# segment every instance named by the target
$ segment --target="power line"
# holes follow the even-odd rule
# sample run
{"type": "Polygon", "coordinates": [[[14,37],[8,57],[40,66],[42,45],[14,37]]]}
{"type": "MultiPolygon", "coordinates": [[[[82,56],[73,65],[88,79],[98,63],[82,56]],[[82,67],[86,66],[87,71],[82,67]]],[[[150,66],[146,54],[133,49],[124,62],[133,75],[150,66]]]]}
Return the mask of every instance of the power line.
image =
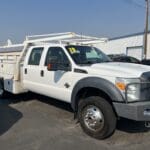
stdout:
{"type": "Polygon", "coordinates": [[[138,0],[121,0],[128,4],[133,5],[140,8],[145,8],[145,6],[138,2],[136,1],[138,0]]]}
{"type": "Polygon", "coordinates": [[[145,8],[145,5],[143,5],[136,0],[131,0],[133,4],[134,3],[136,6],[140,7],[145,8]]]}
{"type": "MultiPolygon", "coordinates": [[[[121,0],[128,4],[133,5],[139,8],[146,9],[145,5],[143,4],[142,4],[136,0],[121,0]]],[[[149,17],[150,15],[150,10],[148,15],[149,17]]],[[[150,7],[150,2],[149,5],[148,7],[150,7]]],[[[143,1],[145,0],[140,0],[143,1]]]]}

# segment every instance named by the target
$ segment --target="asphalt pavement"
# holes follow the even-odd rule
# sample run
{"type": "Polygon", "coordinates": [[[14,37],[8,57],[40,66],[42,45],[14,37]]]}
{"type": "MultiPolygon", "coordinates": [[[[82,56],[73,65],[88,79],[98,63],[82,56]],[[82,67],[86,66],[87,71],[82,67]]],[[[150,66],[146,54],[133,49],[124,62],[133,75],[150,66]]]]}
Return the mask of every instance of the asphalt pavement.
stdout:
{"type": "Polygon", "coordinates": [[[43,96],[35,94],[29,93],[16,96],[11,95],[7,98],[3,99],[0,99],[0,149],[3,150],[105,150],[109,149],[114,150],[142,150],[140,149],[149,150],[150,148],[150,129],[145,128],[143,123],[139,123],[132,121],[124,119],[119,119],[116,131],[113,136],[105,140],[100,141],[92,138],[86,135],[82,130],[79,125],[74,119],[72,110],[69,104],[62,102],[43,96]]]}

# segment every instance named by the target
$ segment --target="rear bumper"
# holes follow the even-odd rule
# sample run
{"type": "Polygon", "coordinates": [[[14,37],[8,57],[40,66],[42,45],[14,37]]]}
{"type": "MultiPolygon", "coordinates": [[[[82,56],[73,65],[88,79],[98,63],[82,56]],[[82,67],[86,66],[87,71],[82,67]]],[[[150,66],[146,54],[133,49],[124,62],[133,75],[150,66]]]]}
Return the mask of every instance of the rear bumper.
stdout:
{"type": "Polygon", "coordinates": [[[129,119],[137,121],[150,121],[150,101],[146,102],[142,102],[130,103],[120,103],[114,102],[113,104],[115,108],[116,112],[119,117],[123,117],[129,119]]]}

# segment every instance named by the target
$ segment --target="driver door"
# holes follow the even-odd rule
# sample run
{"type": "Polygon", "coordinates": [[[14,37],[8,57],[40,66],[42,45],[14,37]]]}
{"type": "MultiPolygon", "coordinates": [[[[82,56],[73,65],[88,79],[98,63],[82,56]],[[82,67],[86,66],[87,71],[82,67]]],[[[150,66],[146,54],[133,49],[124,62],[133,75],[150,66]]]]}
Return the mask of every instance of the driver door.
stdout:
{"type": "Polygon", "coordinates": [[[48,50],[46,55],[45,60],[42,67],[43,75],[40,82],[43,84],[42,89],[41,89],[43,94],[54,98],[59,99],[66,101],[70,101],[71,94],[70,83],[68,79],[71,79],[71,75],[72,73],[70,69],[70,71],[60,70],[52,71],[48,71],[47,67],[50,60],[54,58],[56,59],[59,64],[63,64],[61,65],[68,63],[71,67],[71,64],[68,58],[63,49],[64,48],[58,47],[50,47],[48,50]]]}

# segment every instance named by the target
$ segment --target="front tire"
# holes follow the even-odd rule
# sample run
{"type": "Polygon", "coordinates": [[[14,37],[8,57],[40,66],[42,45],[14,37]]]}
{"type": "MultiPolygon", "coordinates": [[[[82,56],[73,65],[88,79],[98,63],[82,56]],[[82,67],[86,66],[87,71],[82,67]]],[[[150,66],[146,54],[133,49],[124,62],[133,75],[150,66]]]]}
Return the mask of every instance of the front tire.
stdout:
{"type": "Polygon", "coordinates": [[[78,111],[78,118],[81,126],[85,133],[86,133],[90,136],[99,139],[104,139],[112,135],[116,128],[116,125],[117,119],[112,107],[106,100],[98,96],[91,96],[79,102],[78,111]]]}

